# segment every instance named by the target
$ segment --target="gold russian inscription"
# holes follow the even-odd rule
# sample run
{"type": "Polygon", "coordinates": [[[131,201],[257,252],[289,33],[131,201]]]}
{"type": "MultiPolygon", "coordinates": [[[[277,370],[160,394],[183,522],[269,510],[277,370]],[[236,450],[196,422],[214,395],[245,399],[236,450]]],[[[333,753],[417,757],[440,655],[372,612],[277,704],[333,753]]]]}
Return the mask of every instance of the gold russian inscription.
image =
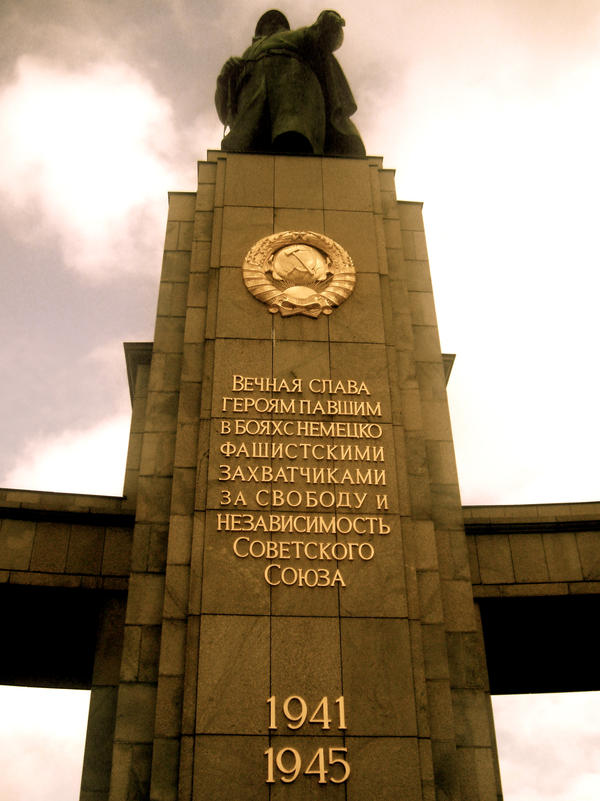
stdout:
{"type": "Polygon", "coordinates": [[[314,378],[309,381],[309,389],[316,394],[321,394],[325,393],[330,394],[361,394],[372,395],[364,381],[359,382],[352,379],[335,381],[331,379],[322,379],[314,378]]]}
{"type": "Polygon", "coordinates": [[[255,497],[256,502],[260,507],[272,506],[276,507],[287,506],[294,508],[301,506],[308,508],[315,508],[319,506],[326,508],[336,507],[341,508],[360,509],[367,497],[367,492],[333,492],[329,490],[325,490],[319,493],[315,490],[291,490],[286,492],[278,489],[271,490],[261,489],[256,492],[255,497]]]}
{"type": "Polygon", "coordinates": [[[375,402],[351,400],[323,400],[273,398],[263,396],[255,397],[223,396],[222,401],[222,412],[246,413],[254,411],[261,414],[271,413],[276,414],[324,415],[333,416],[355,416],[359,417],[382,416],[381,405],[380,401],[375,402]]]}
{"type": "Polygon", "coordinates": [[[288,586],[326,587],[338,585],[345,588],[346,584],[339,569],[332,571],[327,568],[297,568],[290,566],[282,567],[276,563],[271,563],[265,568],[264,575],[266,582],[272,586],[277,586],[281,584],[288,586]]]}
{"type": "Polygon", "coordinates": [[[219,445],[219,450],[222,455],[229,458],[273,459],[335,461],[385,462],[383,446],[333,445],[326,443],[294,442],[275,442],[259,440],[245,441],[238,443],[227,440],[219,445]]]}
{"type": "Polygon", "coordinates": [[[376,423],[328,421],[276,420],[257,418],[234,418],[230,421],[221,421],[221,434],[229,434],[255,436],[279,436],[293,437],[297,436],[318,438],[380,439],[383,433],[381,426],[376,423]]]}
{"type": "MultiPolygon", "coordinates": [[[[234,374],[232,378],[232,392],[264,392],[269,391],[276,392],[297,393],[302,392],[303,381],[298,377],[289,381],[283,378],[276,378],[264,376],[260,377],[253,377],[234,374]]],[[[353,379],[337,380],[325,378],[311,378],[308,383],[310,391],[316,394],[339,394],[358,395],[363,394],[372,395],[365,382],[353,379]]]]}
{"type": "Polygon", "coordinates": [[[232,391],[237,392],[251,392],[256,391],[263,392],[270,391],[277,392],[298,393],[302,392],[302,379],[297,378],[293,379],[289,382],[285,379],[281,378],[263,377],[251,377],[239,375],[232,375],[232,391]]]}
{"type": "MultiPolygon", "coordinates": [[[[387,486],[384,446],[378,442],[383,436],[382,426],[369,418],[382,417],[382,401],[373,400],[367,383],[359,379],[285,378],[232,374],[230,394],[222,396],[222,411],[231,416],[217,422],[220,439],[218,449],[223,461],[218,465],[217,480],[222,483],[239,482],[247,486],[242,490],[220,489],[220,506],[228,511],[217,512],[217,531],[240,535],[231,541],[234,558],[269,559],[263,578],[272,586],[330,587],[347,585],[337,563],[372,560],[376,555],[372,538],[391,534],[391,519],[380,514],[366,514],[371,508],[383,513],[389,509],[388,494],[369,489],[387,486]],[[313,536],[341,534],[339,542],[321,542],[313,536]],[[322,416],[355,418],[346,420],[324,419],[296,419],[322,416]],[[306,558],[313,564],[308,568],[292,562],[306,558]],[[248,501],[258,506],[258,512],[247,511],[248,501]],[[308,392],[314,397],[293,397],[308,392]]],[[[315,755],[304,771],[318,774],[320,782],[325,769],[324,754],[315,755]]],[[[297,771],[289,750],[282,758],[290,775],[297,771]]]]}
{"type": "MultiPolygon", "coordinates": [[[[274,468],[270,465],[238,465],[233,467],[228,464],[219,464],[219,481],[231,481],[240,480],[244,482],[269,483],[273,482],[294,483],[301,479],[310,484],[317,484],[338,485],[342,484],[386,485],[386,469],[368,468],[364,471],[360,468],[348,468],[344,469],[327,467],[304,467],[296,465],[288,465],[274,468]]],[[[328,505],[335,505],[334,501],[328,505]]]]}
{"type": "Polygon", "coordinates": [[[300,399],[297,404],[299,414],[312,415],[319,414],[319,415],[360,416],[382,416],[381,406],[380,402],[371,403],[367,401],[341,400],[314,401],[306,399],[300,399]]]}
{"type": "Polygon", "coordinates": [[[351,533],[364,534],[389,534],[391,530],[390,525],[382,516],[372,515],[320,515],[298,514],[238,512],[217,512],[217,531],[236,532],[248,532],[261,531],[265,533],[285,533],[289,532],[300,534],[312,533],[325,534],[347,534],[351,533]]]}
{"type": "Polygon", "coordinates": [[[232,544],[233,553],[239,558],[292,559],[304,559],[324,561],[353,561],[357,557],[363,561],[369,561],[375,556],[375,549],[371,542],[325,542],[293,540],[276,541],[272,540],[252,540],[246,536],[238,536],[232,544]]]}

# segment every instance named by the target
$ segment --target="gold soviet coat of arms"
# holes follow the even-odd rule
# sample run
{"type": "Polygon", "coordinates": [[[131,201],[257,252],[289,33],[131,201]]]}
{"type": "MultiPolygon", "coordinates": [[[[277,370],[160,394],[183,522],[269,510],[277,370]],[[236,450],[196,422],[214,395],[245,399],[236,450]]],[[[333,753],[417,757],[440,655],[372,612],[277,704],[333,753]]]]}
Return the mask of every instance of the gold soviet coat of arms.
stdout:
{"type": "Polygon", "coordinates": [[[352,293],[356,279],[356,272],[350,255],[338,244],[324,235],[309,231],[286,231],[263,238],[252,247],[244,260],[242,272],[245,285],[256,298],[266,304],[271,313],[280,313],[283,317],[300,314],[316,318],[321,314],[331,314],[334,306],[339,306],[352,293]]]}

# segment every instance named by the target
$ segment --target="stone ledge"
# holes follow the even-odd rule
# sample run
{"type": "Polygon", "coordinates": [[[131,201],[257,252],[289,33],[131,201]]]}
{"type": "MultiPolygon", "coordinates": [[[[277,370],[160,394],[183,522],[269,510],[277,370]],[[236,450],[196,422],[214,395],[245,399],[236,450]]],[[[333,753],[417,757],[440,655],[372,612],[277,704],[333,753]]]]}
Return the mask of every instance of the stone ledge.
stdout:
{"type": "Polygon", "coordinates": [[[596,595],[600,594],[600,581],[584,581],[577,582],[554,582],[495,584],[473,584],[473,596],[475,600],[494,598],[536,597],[596,595]]]}

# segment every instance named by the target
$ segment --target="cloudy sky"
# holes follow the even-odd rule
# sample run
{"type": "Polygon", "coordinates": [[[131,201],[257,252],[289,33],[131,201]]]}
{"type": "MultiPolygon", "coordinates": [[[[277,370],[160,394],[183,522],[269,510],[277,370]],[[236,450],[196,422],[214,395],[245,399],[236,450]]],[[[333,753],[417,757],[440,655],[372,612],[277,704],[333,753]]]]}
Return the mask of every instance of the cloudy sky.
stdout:
{"type": "MultiPolygon", "coordinates": [[[[442,348],[457,355],[449,390],[463,503],[530,503],[598,500],[600,372],[597,363],[600,244],[595,231],[600,214],[600,6],[597,0],[381,0],[374,4],[348,0],[337,7],[347,21],[345,42],[338,55],[360,107],[355,119],[370,154],[383,155],[386,168],[395,168],[398,198],[423,201],[442,348]]],[[[213,107],[214,80],[225,58],[246,48],[265,2],[220,0],[4,0],[0,7],[4,43],[0,57],[0,227],[3,288],[0,321],[0,486],[121,494],[130,407],[121,342],[151,339],[169,190],[194,190],[195,162],[220,145],[222,131],[213,107]]],[[[595,779],[582,762],[579,785],[543,798],[582,801],[600,797],[597,736],[595,779]]],[[[281,5],[294,27],[313,22],[323,5],[310,0],[281,5]]],[[[532,794],[507,796],[507,801],[538,801],[532,794]]]]}

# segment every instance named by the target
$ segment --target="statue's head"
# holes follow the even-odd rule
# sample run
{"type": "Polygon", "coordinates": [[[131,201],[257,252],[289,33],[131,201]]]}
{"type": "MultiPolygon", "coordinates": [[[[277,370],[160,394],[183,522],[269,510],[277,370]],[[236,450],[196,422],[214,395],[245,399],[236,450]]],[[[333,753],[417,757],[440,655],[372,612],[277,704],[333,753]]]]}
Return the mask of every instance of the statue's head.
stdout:
{"type": "Polygon", "coordinates": [[[343,33],[342,29],[345,25],[345,21],[338,12],[331,10],[325,10],[320,13],[317,19],[317,24],[325,31],[327,38],[329,48],[333,51],[337,50],[341,45],[343,41],[343,33]]]}
{"type": "Polygon", "coordinates": [[[256,26],[255,37],[267,36],[282,30],[290,30],[290,26],[288,21],[284,14],[278,10],[269,10],[262,15],[256,26]]]}

